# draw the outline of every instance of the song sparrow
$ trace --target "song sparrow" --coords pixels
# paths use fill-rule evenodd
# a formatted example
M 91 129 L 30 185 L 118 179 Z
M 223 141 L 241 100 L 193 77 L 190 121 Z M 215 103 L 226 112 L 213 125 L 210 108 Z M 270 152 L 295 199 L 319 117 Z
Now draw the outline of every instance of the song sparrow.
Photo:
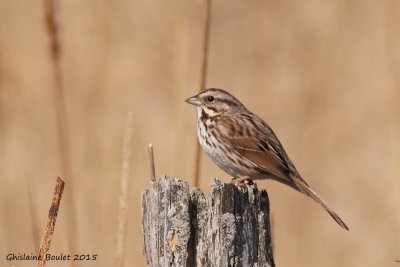
M 186 99 L 186 102 L 196 106 L 198 115 L 197 132 L 199 142 L 206 153 L 218 166 L 230 175 L 235 178 L 234 181 L 242 181 L 245 179 L 272 179 L 281 182 L 310 197 L 322 206 L 343 229 L 350 230 L 344 222 L 326 203 L 322 198 L 318 196 L 301 176 L 288 156 L 280 142 L 271 128 L 260 118 L 251 112 L 239 101 L 233 96 L 224 90 L 212 88 Z

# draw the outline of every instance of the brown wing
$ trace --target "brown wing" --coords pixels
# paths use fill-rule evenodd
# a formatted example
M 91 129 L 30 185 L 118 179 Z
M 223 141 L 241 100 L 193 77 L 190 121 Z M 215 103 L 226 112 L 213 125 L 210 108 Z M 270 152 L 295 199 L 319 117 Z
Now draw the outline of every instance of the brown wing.
M 221 131 L 225 136 L 225 140 L 228 140 L 232 150 L 243 157 L 243 160 L 254 165 L 258 170 L 263 171 L 265 175 L 272 175 L 282 182 L 292 184 L 292 182 L 288 174 L 295 168 L 286 154 L 278 139 L 268 125 L 253 114 L 251 117 L 247 115 L 240 117 L 226 118 L 218 122 Z M 241 129 L 232 128 L 233 122 L 238 118 L 244 127 Z
M 288 172 L 283 161 L 271 150 L 262 146 L 260 141 L 255 138 L 251 137 L 245 137 L 231 136 L 230 140 L 231 146 L 235 152 L 239 154 L 246 160 L 251 162 L 259 169 L 265 171 L 265 174 L 271 174 L 275 176 L 279 177 L 286 180 L 288 176 Z

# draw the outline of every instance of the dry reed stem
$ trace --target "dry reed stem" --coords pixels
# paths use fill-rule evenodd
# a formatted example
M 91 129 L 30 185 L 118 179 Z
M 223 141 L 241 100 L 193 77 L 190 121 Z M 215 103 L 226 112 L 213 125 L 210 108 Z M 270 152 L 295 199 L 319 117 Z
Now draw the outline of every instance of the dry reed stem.
M 45 18 L 45 22 L 49 38 L 49 42 L 50 48 L 51 56 L 56 62 L 59 58 L 60 54 L 59 36 L 58 27 L 56 19 L 56 0 L 43 0 L 44 14 Z
M 66 107 L 64 93 L 60 61 L 61 51 L 61 45 L 59 39 L 59 29 L 57 21 L 57 0 L 43 0 L 44 15 L 48 38 L 49 38 L 49 52 L 51 59 L 54 81 L 54 102 L 56 117 L 55 116 L 60 162 L 62 175 L 68 179 L 69 179 L 70 184 L 73 184 L 72 180 L 73 178 L 71 165 L 70 148 Z M 76 250 L 76 242 L 75 238 L 77 234 L 76 229 L 76 220 L 75 216 L 76 212 L 76 206 L 74 200 L 72 186 L 66 193 L 67 202 L 69 203 L 66 207 L 66 212 L 68 220 L 67 232 L 70 253 L 74 253 Z
M 153 148 L 153 144 L 149 144 L 148 147 L 149 162 L 150 174 L 150 178 L 151 182 L 155 182 L 156 181 L 155 166 L 154 159 Z
M 61 199 L 63 194 L 65 182 L 58 176 L 51 205 L 49 211 L 45 229 L 41 243 L 39 251 L 39 259 L 36 267 L 42 267 L 46 265 L 46 261 L 45 256 L 47 251 L 49 250 L 51 241 L 54 231 L 57 217 Z
M 118 223 L 116 235 L 116 244 L 114 258 L 114 262 L 113 266 L 120 267 L 124 266 L 125 252 L 126 227 L 127 223 L 127 217 L 128 189 L 130 173 L 130 165 L 132 154 L 131 146 L 133 129 L 133 113 L 129 112 L 127 115 L 124 134 L 122 152 L 121 182 L 120 187 L 119 204 Z
M 205 12 L 204 23 L 203 40 L 203 44 L 201 58 L 201 71 L 200 86 L 199 90 L 200 92 L 204 90 L 206 86 L 207 72 L 208 62 L 209 40 L 210 36 L 211 18 L 211 4 L 212 6 L 211 0 L 205 0 Z M 195 161 L 193 179 L 193 183 L 192 181 L 193 186 L 197 187 L 199 182 L 200 171 L 201 163 L 201 153 L 200 146 L 199 142 L 196 142 L 195 155 Z

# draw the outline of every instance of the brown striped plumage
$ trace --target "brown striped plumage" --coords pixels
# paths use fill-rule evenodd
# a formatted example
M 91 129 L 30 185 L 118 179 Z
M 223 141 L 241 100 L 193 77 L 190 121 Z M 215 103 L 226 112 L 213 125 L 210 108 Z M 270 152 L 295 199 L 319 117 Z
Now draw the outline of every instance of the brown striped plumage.
M 185 101 L 196 106 L 198 115 L 197 132 L 199 141 L 203 149 L 210 158 L 223 170 L 235 178 L 247 176 L 251 179 L 272 179 L 283 183 L 312 198 L 324 208 L 340 226 L 347 230 L 349 229 L 343 221 L 333 210 L 329 208 L 325 201 L 314 192 L 298 172 L 286 153 L 283 147 L 273 131 L 261 118 L 251 112 L 233 96 L 224 90 L 212 88 L 206 90 L 195 96 L 189 98 Z

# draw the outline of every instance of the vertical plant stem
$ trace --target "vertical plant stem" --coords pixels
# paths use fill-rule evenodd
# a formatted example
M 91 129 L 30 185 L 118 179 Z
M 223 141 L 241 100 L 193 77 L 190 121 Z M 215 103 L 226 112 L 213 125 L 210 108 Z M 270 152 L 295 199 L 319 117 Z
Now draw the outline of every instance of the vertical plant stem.
M 118 224 L 117 228 L 116 237 L 116 244 L 114 258 L 114 262 L 113 266 L 120 267 L 124 267 L 125 251 L 126 227 L 127 223 L 127 213 L 128 193 L 128 189 L 130 173 L 130 165 L 132 153 L 131 152 L 131 144 L 133 128 L 133 116 L 132 112 L 128 112 L 127 116 L 123 141 L 122 154 L 121 181 L 120 187 L 119 204 Z
M 69 135 L 68 130 L 67 115 L 61 69 L 60 61 L 61 53 L 61 46 L 59 38 L 59 29 L 57 21 L 57 0 L 43 0 L 44 15 L 47 32 L 49 43 L 49 51 L 52 67 L 54 84 L 53 89 L 56 126 L 61 171 L 62 175 L 68 179 L 71 185 L 73 184 L 72 179 L 72 171 L 71 164 Z M 70 253 L 76 253 L 76 221 L 75 217 L 76 211 L 72 187 L 66 192 L 67 203 L 66 210 L 68 221 L 67 232 Z
M 62 198 L 65 182 L 58 176 L 55 188 L 54 194 L 51 205 L 49 211 L 45 229 L 41 243 L 38 255 L 39 255 L 39 259 L 36 267 L 44 267 L 46 264 L 46 260 L 45 256 L 48 251 L 50 247 L 51 240 L 54 232 L 55 226 L 61 199 Z
M 154 158 L 153 149 L 153 145 L 151 144 L 149 144 L 148 149 L 149 160 L 150 176 L 151 182 L 155 182 L 156 180 L 155 167 Z
M 201 58 L 201 69 L 200 86 L 199 90 L 200 92 L 205 89 L 207 76 L 208 59 L 209 47 L 210 30 L 211 24 L 211 9 L 212 5 L 211 0 L 205 0 L 205 12 L 204 23 L 203 40 L 203 44 Z M 199 183 L 200 170 L 201 166 L 201 155 L 200 144 L 196 141 L 195 156 L 195 162 L 194 166 L 193 183 L 192 181 L 193 186 L 197 187 Z

